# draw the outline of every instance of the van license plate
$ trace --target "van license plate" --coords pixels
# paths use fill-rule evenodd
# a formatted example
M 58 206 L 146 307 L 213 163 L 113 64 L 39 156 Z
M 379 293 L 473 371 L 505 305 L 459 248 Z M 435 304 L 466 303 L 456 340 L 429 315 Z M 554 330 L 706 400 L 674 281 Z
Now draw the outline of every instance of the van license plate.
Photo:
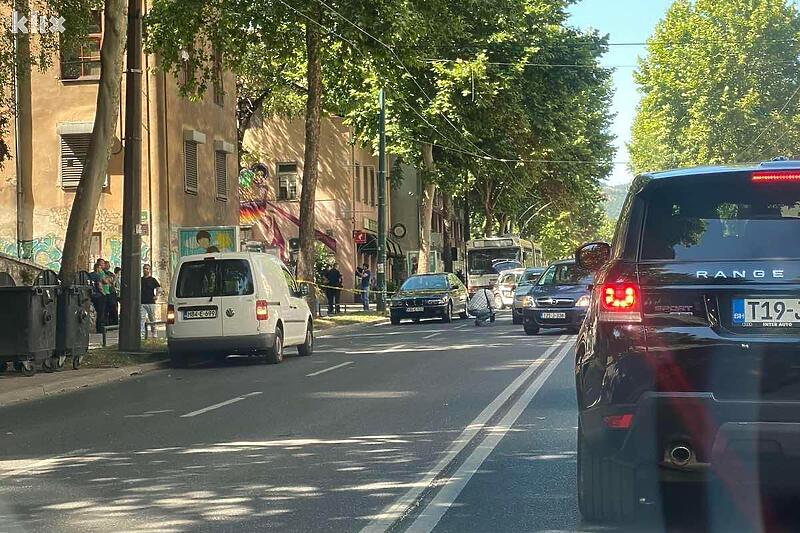
M 800 300 L 791 298 L 777 299 L 759 298 L 761 299 L 740 298 L 733 300 L 733 324 L 745 327 L 800 327 Z
M 541 314 L 541 318 L 544 319 L 565 319 L 566 317 L 566 313 L 564 312 L 542 312 Z
M 188 310 L 184 311 L 184 320 L 201 319 L 211 319 L 217 317 L 217 309 L 203 309 L 201 310 Z

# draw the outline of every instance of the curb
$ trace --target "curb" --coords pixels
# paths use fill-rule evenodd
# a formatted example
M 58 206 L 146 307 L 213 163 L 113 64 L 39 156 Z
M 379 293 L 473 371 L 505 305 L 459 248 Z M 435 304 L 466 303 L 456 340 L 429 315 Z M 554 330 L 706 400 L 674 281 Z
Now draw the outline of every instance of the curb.
M 105 371 L 90 375 L 81 375 L 71 376 L 63 380 L 43 385 L 36 385 L 0 394 L 0 408 L 25 402 L 44 398 L 84 388 L 96 386 L 116 381 L 120 381 L 128 378 L 164 368 L 162 361 L 127 367 L 110 368 Z M 79 374 L 82 370 L 74 371 Z
M 377 321 L 364 323 L 335 326 L 322 330 L 317 330 L 316 335 L 317 339 L 328 337 L 334 337 L 338 334 L 345 334 L 367 328 L 385 325 L 390 323 L 389 318 Z

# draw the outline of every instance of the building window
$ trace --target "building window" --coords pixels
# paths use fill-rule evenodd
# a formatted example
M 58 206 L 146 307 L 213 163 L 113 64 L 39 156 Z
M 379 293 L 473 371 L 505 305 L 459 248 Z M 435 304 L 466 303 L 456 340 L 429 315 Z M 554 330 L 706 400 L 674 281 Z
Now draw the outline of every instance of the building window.
M 219 200 L 227 200 L 228 193 L 227 166 L 227 153 L 223 151 L 217 150 L 215 153 L 215 172 L 216 194 L 216 198 Z
M 91 133 L 76 133 L 72 134 L 60 134 L 60 152 L 59 177 L 61 187 L 65 189 L 76 189 L 80 182 L 81 177 L 88 155 L 89 146 L 91 138 Z M 105 188 L 109 186 L 108 175 L 106 175 L 103 186 Z
M 100 52 L 103 34 L 102 19 L 102 11 L 96 10 L 92 12 L 87 35 L 82 42 L 74 45 L 61 47 L 60 61 L 61 67 L 61 79 L 69 80 L 86 79 L 99 79 L 101 67 L 100 60 Z
M 198 143 L 194 141 L 186 140 L 184 142 L 184 180 L 185 192 L 193 194 L 197 194 L 198 190 L 198 156 L 197 151 Z
M 298 182 L 297 163 L 279 163 L 277 166 L 278 190 L 278 200 L 296 200 L 298 196 Z
M 369 170 L 370 192 L 370 206 L 377 206 L 376 197 L 376 189 L 377 183 L 375 175 L 375 168 L 370 166 Z
M 357 201 L 361 199 L 361 169 L 360 165 L 356 162 L 354 170 L 354 197 Z
M 215 46 L 213 53 L 213 73 L 214 77 L 213 90 L 214 103 L 220 106 L 224 106 L 224 87 L 223 82 L 222 59 L 222 54 Z

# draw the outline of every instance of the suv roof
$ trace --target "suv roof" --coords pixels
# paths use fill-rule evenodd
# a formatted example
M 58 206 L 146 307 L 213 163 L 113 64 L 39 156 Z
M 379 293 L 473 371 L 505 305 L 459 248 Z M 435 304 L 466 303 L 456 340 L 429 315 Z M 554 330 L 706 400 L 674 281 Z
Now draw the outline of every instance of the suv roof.
M 702 166 L 667 170 L 663 171 L 643 173 L 641 176 L 653 179 L 661 179 L 702 175 L 719 174 L 723 174 L 735 172 L 753 172 L 761 170 L 800 170 L 800 161 L 796 160 L 779 160 L 757 163 L 710 166 Z

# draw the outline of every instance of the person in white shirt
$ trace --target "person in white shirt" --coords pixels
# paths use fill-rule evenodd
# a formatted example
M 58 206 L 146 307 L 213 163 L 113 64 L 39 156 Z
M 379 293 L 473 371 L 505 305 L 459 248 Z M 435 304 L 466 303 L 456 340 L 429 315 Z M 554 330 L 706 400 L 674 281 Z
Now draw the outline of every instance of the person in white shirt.
M 468 310 L 475 318 L 475 326 L 481 326 L 488 320 L 494 322 L 495 318 L 495 314 L 491 304 L 493 301 L 493 295 L 491 291 L 485 288 L 476 291 L 468 304 Z

